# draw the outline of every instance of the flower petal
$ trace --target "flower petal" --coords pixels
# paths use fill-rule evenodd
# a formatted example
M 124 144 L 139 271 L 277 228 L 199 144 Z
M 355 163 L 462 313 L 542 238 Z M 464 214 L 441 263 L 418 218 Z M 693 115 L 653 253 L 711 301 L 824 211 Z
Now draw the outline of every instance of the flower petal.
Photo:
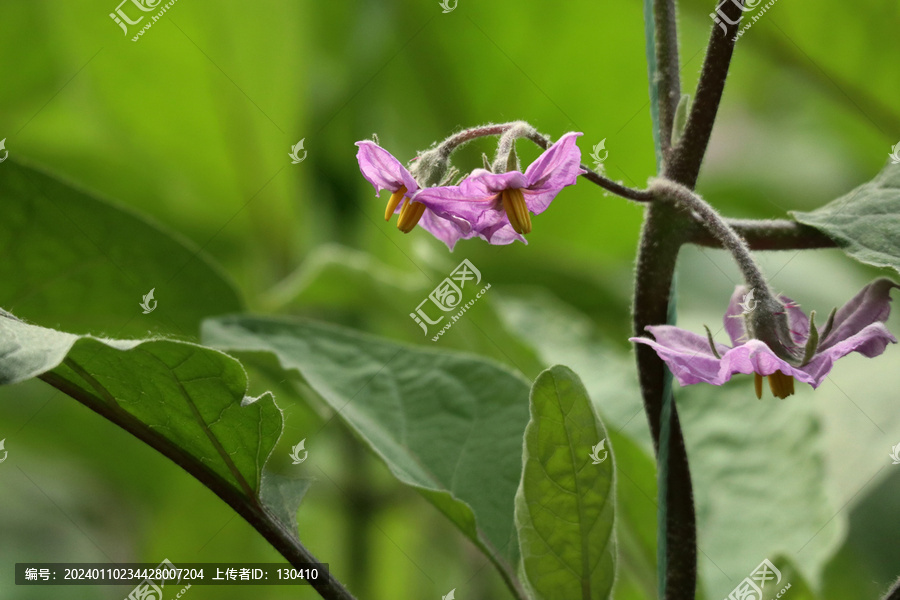
M 799 307 L 801 306 L 783 294 L 778 297 L 785 305 L 788 316 L 789 327 L 792 339 L 796 346 L 803 348 L 806 344 L 809 334 L 809 316 Z M 824 322 L 820 322 L 817 326 L 818 329 L 824 326 Z
M 362 173 L 365 179 L 375 187 L 377 193 L 384 189 L 395 192 L 402 186 L 407 187 L 407 195 L 411 197 L 418 189 L 418 184 L 409 171 L 390 153 L 371 141 L 365 140 L 355 143 L 359 147 L 357 158 Z
M 754 339 L 730 349 L 723 345 L 717 344 L 721 359 L 715 357 L 712 353 L 706 338 L 672 326 L 654 326 L 646 329 L 655 335 L 656 340 L 645 338 L 631 338 L 631 341 L 645 344 L 652 347 L 683 386 L 703 382 L 715 385 L 721 385 L 730 380 L 732 375 L 736 373 L 748 374 L 757 373 L 766 376 L 778 371 L 795 377 L 801 381 L 811 383 L 814 377 L 794 367 L 775 355 L 765 343 Z
M 812 379 L 810 383 L 814 388 L 818 387 L 833 367 L 834 361 L 852 352 L 858 352 L 869 358 L 880 355 L 885 349 L 888 343 L 897 343 L 896 339 L 881 322 L 876 322 L 865 327 L 858 333 L 836 343 L 829 348 L 816 354 L 810 362 L 801 369 L 810 375 Z
M 871 324 L 878 322 L 884 322 L 890 314 L 890 289 L 895 288 L 900 288 L 897 284 L 887 278 L 881 278 L 864 287 L 858 294 L 837 311 L 832 329 L 828 336 L 820 343 L 819 352 L 835 346 L 839 343 L 862 331 Z
M 438 216 L 452 220 L 459 224 L 467 223 L 469 228 L 474 228 L 475 224 L 485 219 L 484 213 L 494 206 L 494 197 L 489 195 L 474 196 L 467 192 L 460 186 L 440 186 L 423 188 L 414 196 L 415 200 L 424 204 Z M 487 217 L 490 223 L 496 222 L 496 218 Z
M 445 243 L 451 252 L 454 248 L 455 244 L 461 239 L 468 239 L 475 236 L 475 232 L 464 222 L 460 223 L 453 219 L 444 218 L 437 215 L 427 207 L 419 223 L 420 226 L 441 241 Z
M 526 197 L 530 211 L 535 214 L 539 214 L 545 210 L 556 195 L 564 187 L 575 184 L 578 176 L 587 172 L 580 167 L 581 152 L 576 143 L 578 137 L 584 134 L 577 132 L 570 132 L 563 136 L 536 159 L 525 171 L 526 187 L 533 193 Z
M 492 173 L 484 169 L 475 169 L 460 185 L 465 194 L 474 197 L 495 196 L 505 189 L 516 188 L 524 188 L 527 184 L 527 180 L 525 175 L 517 171 L 510 171 L 502 173 Z

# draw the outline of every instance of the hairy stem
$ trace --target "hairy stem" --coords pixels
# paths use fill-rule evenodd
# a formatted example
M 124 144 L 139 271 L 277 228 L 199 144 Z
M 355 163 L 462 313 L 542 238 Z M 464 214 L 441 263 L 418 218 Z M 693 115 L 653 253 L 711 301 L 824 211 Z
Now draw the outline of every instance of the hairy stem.
M 194 457 L 155 431 L 147 427 L 134 416 L 111 405 L 101 397 L 86 391 L 59 374 L 49 372 L 39 376 L 42 380 L 70 396 L 163 454 L 197 479 L 224 501 L 258 531 L 288 562 L 297 567 L 310 564 L 321 564 L 300 541 L 294 533 L 287 530 L 276 517 L 269 513 L 267 508 L 253 496 L 248 497 Z M 327 600 L 355 600 L 348 590 L 329 572 L 321 571 L 319 580 L 309 580 L 318 593 Z
M 659 597 L 669 600 L 694 600 L 696 584 L 696 526 L 689 464 L 676 406 L 672 397 L 671 376 L 662 360 L 649 346 L 637 343 L 635 348 L 639 378 L 644 405 L 657 455 L 660 459 L 660 501 L 664 508 L 664 520 L 660 525 L 658 567 L 664 571 Z M 646 336 L 646 326 L 669 323 L 670 298 L 678 252 L 683 242 L 682 235 L 689 231 L 689 219 L 672 204 L 656 202 L 648 207 L 645 217 L 636 272 L 633 314 L 634 335 Z M 662 422 L 663 408 L 668 404 L 668 423 Z M 661 440 L 665 428 L 668 434 Z
M 675 0 L 656 0 L 654 4 L 654 18 L 656 25 L 655 35 L 656 39 L 655 49 L 658 68 L 657 82 L 659 110 L 659 134 L 661 154 L 665 157 L 669 154 L 675 113 L 681 95 L 680 86 L 679 56 Z
M 722 9 L 729 22 L 737 23 L 727 26 L 727 31 L 723 31 L 718 25 L 713 25 L 706 55 L 695 95 L 684 131 L 676 147 L 672 149 L 664 168 L 663 175 L 692 189 L 694 189 L 709 141 L 725 85 L 734 48 L 733 38 L 738 30 L 741 8 L 729 1 Z
M 837 243 L 819 230 L 791 220 L 748 220 L 726 219 L 724 220 L 738 235 L 744 239 L 751 250 L 789 250 L 831 248 L 837 248 Z M 721 242 L 708 230 L 704 228 L 696 228 L 689 242 L 697 245 L 709 247 L 722 247 Z
M 730 227 L 714 208 L 685 186 L 663 178 L 656 178 L 651 181 L 649 189 L 657 194 L 661 200 L 669 199 L 683 208 L 696 214 L 704 227 L 721 245 L 731 252 L 748 285 L 752 288 L 771 295 L 768 284 L 752 256 L 749 248 L 745 241 Z

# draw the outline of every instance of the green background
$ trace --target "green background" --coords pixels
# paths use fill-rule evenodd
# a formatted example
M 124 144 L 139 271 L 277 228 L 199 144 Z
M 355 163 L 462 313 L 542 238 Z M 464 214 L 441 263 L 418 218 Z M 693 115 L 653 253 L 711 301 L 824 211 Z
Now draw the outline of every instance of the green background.
M 645 458 L 650 445 L 629 354 L 631 274 L 642 210 L 581 180 L 535 221 L 528 243 L 495 248 L 479 240 L 461 242 L 453 254 L 419 228 L 406 236 L 382 220 L 384 205 L 358 173 L 353 142 L 378 133 L 381 143 L 403 161 L 461 127 L 524 118 L 552 137 L 578 130 L 585 162 L 592 146 L 605 138 L 609 176 L 640 188 L 654 172 L 641 6 L 637 0 L 612 3 L 461 2 L 446 15 L 436 2 L 222 2 L 180 0 L 134 44 L 108 16 L 116 3 L 92 0 L 76 4 L 56 1 L 0 3 L 0 135 L 13 158 L 32 162 L 144 215 L 194 242 L 230 276 L 251 312 L 302 314 L 433 348 L 407 314 L 465 257 L 475 264 L 493 288 L 437 345 L 491 356 L 531 377 L 558 361 L 579 372 L 608 426 Z M 822 599 L 873 598 L 900 572 L 900 468 L 887 456 L 900 437 L 898 348 L 873 361 L 855 355 L 841 361 L 818 391 L 802 385 L 789 400 L 755 399 L 747 376 L 720 388 L 676 389 L 691 457 L 700 530 L 700 565 L 706 598 L 721 599 L 763 559 L 783 555 L 796 564 Z M 805 4 L 780 0 L 741 38 L 698 190 L 728 216 L 765 218 L 814 209 L 875 176 L 900 138 L 895 36 L 900 8 L 891 2 Z M 0 433 L 10 457 L 0 468 L 0 598 L 121 598 L 129 591 L 115 588 L 15 588 L 11 568 L 16 561 L 275 562 L 280 558 L 255 531 L 195 480 L 133 438 L 40 381 L 0 389 Z M 456 587 L 456 598 L 503 598 L 508 594 L 488 562 L 421 497 L 394 480 L 336 421 L 307 446 L 321 470 L 298 515 L 301 539 L 361 598 L 437 598 Z M 70 301 L 52 294 L 59 274 L 21 273 L 37 286 L 5 307 L 45 326 L 112 336 L 162 331 L 190 339 L 198 332 L 173 329 L 165 314 L 170 288 L 191 286 L 164 256 L 155 259 L 169 279 L 120 282 L 134 291 L 132 305 L 109 305 L 110 289 L 95 285 Z M 777 290 L 824 315 L 880 273 L 831 251 L 760 253 L 760 262 Z M 739 275 L 724 252 L 686 248 L 679 266 L 679 323 L 698 332 L 707 323 L 722 342 L 721 314 Z M 691 0 L 680 5 L 682 88 L 694 88 L 709 31 L 711 3 Z M 194 587 L 187 598 L 315 598 L 311 589 Z M 625 564 L 616 598 L 653 598 L 652 565 Z M 620 509 L 653 530 L 655 490 L 633 473 L 635 488 Z M 48 301 L 104 308 L 110 315 L 81 328 L 52 319 Z M 280 455 L 319 426 L 316 416 L 295 403 L 289 411 Z M 295 395 L 280 373 L 251 370 L 251 391 Z M 478 167 L 487 142 L 459 153 L 461 168 Z M 154 287 L 160 310 L 142 316 L 137 304 Z M 308 157 L 292 166 L 287 153 L 302 137 Z M 634 556 L 655 556 L 645 540 L 634 539 Z M 536 149 L 521 145 L 523 161 L 537 157 Z M 196 312 L 214 314 L 220 307 L 212 300 Z M 158 253 L 135 245 L 135 256 Z M 896 314 L 887 325 L 900 331 Z

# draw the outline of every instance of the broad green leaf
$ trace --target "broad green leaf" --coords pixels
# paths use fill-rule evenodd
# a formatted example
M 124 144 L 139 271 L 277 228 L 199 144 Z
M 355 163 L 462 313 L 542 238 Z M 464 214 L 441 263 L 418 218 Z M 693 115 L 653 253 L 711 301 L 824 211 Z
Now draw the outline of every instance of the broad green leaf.
M 0 247 L 4 253 L 0 266 L 0 304 L 20 317 L 68 331 L 111 335 L 122 337 L 145 335 L 148 330 L 195 337 L 201 319 L 210 315 L 240 311 L 242 303 L 227 276 L 205 258 L 200 249 L 182 237 L 124 208 L 100 199 L 67 182 L 11 160 L 4 162 L 0 184 L 3 212 L 0 222 Z M 155 309 L 147 315 L 140 306 L 143 296 L 154 290 Z
M 263 468 L 281 433 L 283 424 L 282 414 L 269 392 L 257 398 L 246 397 L 247 376 L 239 362 L 219 351 L 185 342 L 158 339 L 140 340 L 115 340 L 76 335 L 27 324 L 0 310 L 0 385 L 16 383 L 39 376 L 160 450 L 207 484 L 203 471 L 252 499 L 263 495 Z M 282 517 L 286 512 L 284 501 L 276 503 L 273 510 Z M 279 485 L 280 495 L 285 496 L 285 485 Z
M 520 545 L 522 572 L 535 598 L 540 600 L 605 599 L 610 597 L 615 577 L 616 549 L 614 532 L 615 494 L 614 458 L 605 427 L 595 413 L 584 386 L 571 369 L 556 365 L 539 375 L 533 386 L 530 399 L 531 419 L 525 431 L 522 479 L 516 496 L 515 513 Z
M 873 180 L 820 208 L 811 212 L 791 212 L 792 216 L 801 223 L 816 228 L 836 241 L 846 254 L 863 263 L 881 267 L 890 267 L 900 272 L 900 164 L 888 164 Z
M 528 383 L 521 377 L 492 362 L 467 355 L 421 350 L 334 326 L 297 319 L 234 316 L 205 321 L 202 330 L 204 343 L 240 353 L 273 353 L 285 369 L 296 372 L 385 462 L 397 479 L 417 489 L 490 556 L 510 585 L 514 585 L 518 551 L 513 512 L 522 454 L 522 434 L 528 419 Z

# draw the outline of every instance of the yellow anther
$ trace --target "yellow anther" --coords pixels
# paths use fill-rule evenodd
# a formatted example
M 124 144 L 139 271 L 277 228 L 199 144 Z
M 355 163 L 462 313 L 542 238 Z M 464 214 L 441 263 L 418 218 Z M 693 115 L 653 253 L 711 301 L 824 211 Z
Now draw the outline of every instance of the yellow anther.
M 532 228 L 531 220 L 529 211 L 524 199 L 524 195 L 521 189 L 515 188 L 513 189 L 506 189 L 501 192 L 501 199 L 502 205 L 513 228 L 518 234 L 527 234 L 531 232 Z
M 385 211 L 385 221 L 389 221 L 391 217 L 394 213 L 397 207 L 404 197 L 407 192 L 407 188 L 405 186 L 401 186 L 397 191 L 393 193 L 388 201 Z
M 407 198 L 404 202 L 400 212 L 397 224 L 398 229 L 405 233 L 412 231 L 421 218 L 427 206 L 419 202 L 414 202 Z
M 780 371 L 776 371 L 772 375 L 768 375 L 769 385 L 773 395 L 778 398 L 783 399 L 794 394 L 794 380 L 793 376 L 787 375 Z

